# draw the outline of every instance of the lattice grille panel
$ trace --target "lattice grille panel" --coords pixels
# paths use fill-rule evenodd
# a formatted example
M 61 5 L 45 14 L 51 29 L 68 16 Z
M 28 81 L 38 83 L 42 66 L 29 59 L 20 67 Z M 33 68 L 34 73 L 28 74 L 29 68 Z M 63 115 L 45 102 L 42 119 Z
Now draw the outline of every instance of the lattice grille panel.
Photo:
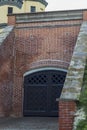
M 51 80 L 53 84 L 63 84 L 65 80 L 65 75 L 63 73 L 59 73 L 59 74 L 56 73 L 52 75 Z

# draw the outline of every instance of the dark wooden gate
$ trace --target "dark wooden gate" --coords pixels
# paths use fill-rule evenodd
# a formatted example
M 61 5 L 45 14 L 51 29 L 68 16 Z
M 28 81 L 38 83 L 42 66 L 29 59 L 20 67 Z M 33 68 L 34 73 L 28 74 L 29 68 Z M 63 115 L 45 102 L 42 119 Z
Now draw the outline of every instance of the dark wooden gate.
M 24 105 L 23 112 L 24 116 L 58 116 L 58 102 L 56 102 L 56 98 L 59 98 L 61 93 L 61 91 L 63 87 L 64 82 L 65 80 L 66 72 L 54 70 L 43 70 L 45 71 L 41 71 L 33 73 L 24 77 Z

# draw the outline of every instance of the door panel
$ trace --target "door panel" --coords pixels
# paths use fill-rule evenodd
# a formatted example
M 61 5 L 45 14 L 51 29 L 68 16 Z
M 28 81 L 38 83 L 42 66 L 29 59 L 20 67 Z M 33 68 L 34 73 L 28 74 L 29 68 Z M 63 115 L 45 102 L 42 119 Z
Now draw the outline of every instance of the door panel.
M 56 102 L 56 98 L 59 98 L 62 90 L 63 85 L 65 80 L 66 72 L 59 71 L 53 70 L 44 70 L 46 71 L 42 71 L 34 73 L 30 75 L 25 76 L 24 79 L 24 110 L 23 108 L 24 112 L 24 116 L 31 116 L 29 115 L 34 116 L 58 116 L 58 102 Z

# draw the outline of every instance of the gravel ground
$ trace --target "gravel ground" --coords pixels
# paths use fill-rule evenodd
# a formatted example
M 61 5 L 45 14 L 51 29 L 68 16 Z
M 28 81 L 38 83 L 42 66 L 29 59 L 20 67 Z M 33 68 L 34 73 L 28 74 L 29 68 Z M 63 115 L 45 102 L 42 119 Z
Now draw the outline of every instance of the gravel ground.
M 56 117 L 25 117 L 21 118 L 0 118 L 0 130 L 58 130 L 58 118 Z

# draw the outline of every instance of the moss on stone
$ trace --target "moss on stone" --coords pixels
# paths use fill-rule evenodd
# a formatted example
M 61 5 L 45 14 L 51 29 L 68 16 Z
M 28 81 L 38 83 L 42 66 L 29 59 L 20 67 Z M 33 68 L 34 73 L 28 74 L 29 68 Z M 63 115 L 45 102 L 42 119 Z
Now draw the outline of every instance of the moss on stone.
M 85 118 L 86 116 L 85 120 L 81 120 L 77 126 L 77 130 L 87 130 L 87 60 L 86 62 L 85 71 L 84 72 L 83 85 L 81 94 L 78 106 L 78 108 L 83 108 L 85 113 Z

